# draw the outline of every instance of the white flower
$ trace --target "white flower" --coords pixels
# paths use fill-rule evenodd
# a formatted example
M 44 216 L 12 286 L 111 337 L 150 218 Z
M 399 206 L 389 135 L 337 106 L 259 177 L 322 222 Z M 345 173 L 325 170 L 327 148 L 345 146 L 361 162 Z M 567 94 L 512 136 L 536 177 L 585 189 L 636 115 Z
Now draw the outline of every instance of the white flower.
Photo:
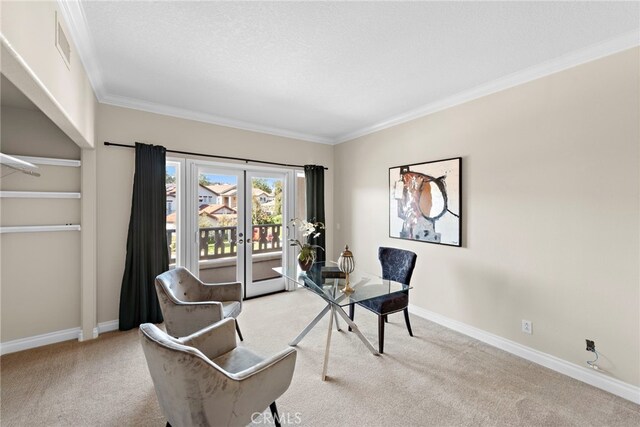
M 302 220 L 297 218 L 295 218 L 290 221 L 290 223 L 298 227 L 304 239 L 305 244 L 308 244 L 308 240 L 309 236 L 315 238 L 320 235 L 319 229 L 324 229 L 324 224 L 320 222 L 313 223 L 306 220 Z

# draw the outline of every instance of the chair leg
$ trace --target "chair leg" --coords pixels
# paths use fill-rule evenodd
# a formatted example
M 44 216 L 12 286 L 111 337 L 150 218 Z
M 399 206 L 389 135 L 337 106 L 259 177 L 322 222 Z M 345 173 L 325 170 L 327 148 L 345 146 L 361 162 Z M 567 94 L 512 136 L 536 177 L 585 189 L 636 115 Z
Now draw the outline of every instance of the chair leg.
M 411 326 L 409 316 L 408 308 L 405 308 L 404 311 L 404 316 L 407 328 L 410 336 L 413 337 L 412 329 Z
M 243 337 L 238 324 L 237 320 L 236 318 L 235 324 L 236 330 L 239 337 L 240 341 L 243 341 Z
M 275 426 L 277 427 L 281 427 L 280 420 L 279 422 L 279 417 L 277 409 L 276 402 L 275 401 L 270 404 L 270 408 L 274 421 Z
M 383 355 L 384 337 L 384 327 L 385 323 L 384 320 L 384 316 L 380 315 L 379 317 L 378 315 L 378 331 L 379 349 L 379 353 Z
M 355 304 L 350 304 L 349 307 L 349 317 L 352 321 L 354 320 L 355 312 Z M 348 330 L 351 331 L 352 331 L 352 328 L 349 326 Z

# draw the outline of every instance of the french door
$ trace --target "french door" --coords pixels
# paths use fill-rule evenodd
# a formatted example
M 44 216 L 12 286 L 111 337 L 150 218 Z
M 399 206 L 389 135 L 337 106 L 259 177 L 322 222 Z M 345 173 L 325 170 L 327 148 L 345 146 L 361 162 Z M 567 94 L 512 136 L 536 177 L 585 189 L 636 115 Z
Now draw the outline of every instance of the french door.
M 177 235 L 187 236 L 176 241 L 184 247 L 177 249 L 176 264 L 185 266 L 206 283 L 213 283 L 239 281 L 243 284 L 245 298 L 281 291 L 285 289 L 285 280 L 272 269 L 280 266 L 287 270 L 294 267 L 294 255 L 287 244 L 288 232 L 287 225 L 293 214 L 296 204 L 296 171 L 257 167 L 249 169 L 211 162 L 188 160 L 184 164 L 185 174 L 183 220 L 176 220 Z

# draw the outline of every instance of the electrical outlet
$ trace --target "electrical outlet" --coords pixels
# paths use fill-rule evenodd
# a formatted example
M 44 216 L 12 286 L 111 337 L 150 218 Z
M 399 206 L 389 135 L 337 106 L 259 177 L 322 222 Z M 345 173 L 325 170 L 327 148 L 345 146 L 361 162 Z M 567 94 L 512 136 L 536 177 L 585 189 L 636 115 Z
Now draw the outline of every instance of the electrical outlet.
M 592 340 L 586 339 L 586 351 L 596 352 L 595 351 L 595 342 Z
M 528 320 L 524 320 L 523 318 L 522 323 L 522 332 L 529 334 L 532 334 L 532 322 Z

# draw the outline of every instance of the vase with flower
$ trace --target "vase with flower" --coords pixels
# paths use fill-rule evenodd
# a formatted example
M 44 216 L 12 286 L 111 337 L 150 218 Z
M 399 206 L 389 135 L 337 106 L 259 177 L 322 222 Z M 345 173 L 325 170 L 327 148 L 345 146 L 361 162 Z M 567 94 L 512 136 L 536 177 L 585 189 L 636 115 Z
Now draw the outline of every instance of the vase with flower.
M 309 271 L 316 259 L 317 249 L 324 250 L 321 246 L 310 243 L 310 239 L 314 239 L 319 236 L 321 232 L 318 230 L 323 230 L 325 227 L 322 222 L 311 222 L 295 218 L 289 222 L 293 225 L 300 231 L 302 236 L 301 240 L 295 239 L 289 239 L 290 245 L 299 247 L 300 251 L 298 255 L 298 263 L 303 271 Z

